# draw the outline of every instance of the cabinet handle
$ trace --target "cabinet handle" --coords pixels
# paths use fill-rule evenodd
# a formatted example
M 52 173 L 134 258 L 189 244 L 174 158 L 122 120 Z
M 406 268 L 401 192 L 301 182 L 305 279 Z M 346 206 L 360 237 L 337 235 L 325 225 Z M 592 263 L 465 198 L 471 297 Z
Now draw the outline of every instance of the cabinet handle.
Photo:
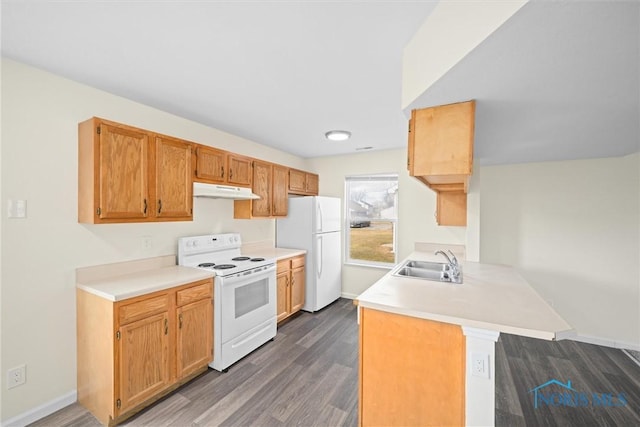
M 221 169 L 221 178 L 224 178 L 224 166 L 222 166 Z
M 229 179 L 232 179 L 232 170 L 230 167 L 229 172 Z
M 144 202 L 144 208 L 143 212 L 146 216 L 147 210 L 147 201 L 145 197 Z
M 165 318 L 164 323 L 164 334 L 167 335 L 168 335 L 168 319 Z
M 286 287 L 289 287 L 289 278 L 287 277 L 285 277 Z
M 158 200 L 158 214 L 160 214 L 162 209 L 162 204 L 161 200 Z
M 179 316 L 179 328 L 182 329 L 183 323 L 183 317 L 182 312 Z

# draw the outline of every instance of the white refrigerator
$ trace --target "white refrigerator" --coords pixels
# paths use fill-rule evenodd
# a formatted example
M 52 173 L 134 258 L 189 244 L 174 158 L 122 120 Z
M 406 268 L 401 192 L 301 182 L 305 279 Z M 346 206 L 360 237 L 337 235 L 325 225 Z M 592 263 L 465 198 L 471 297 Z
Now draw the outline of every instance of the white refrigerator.
M 301 249 L 307 250 L 305 268 L 306 272 L 305 295 L 305 303 L 302 309 L 311 312 L 317 311 L 339 298 L 341 294 L 341 204 L 340 198 L 317 196 L 289 197 L 288 214 L 287 218 L 278 219 L 276 225 L 276 244 L 279 247 Z

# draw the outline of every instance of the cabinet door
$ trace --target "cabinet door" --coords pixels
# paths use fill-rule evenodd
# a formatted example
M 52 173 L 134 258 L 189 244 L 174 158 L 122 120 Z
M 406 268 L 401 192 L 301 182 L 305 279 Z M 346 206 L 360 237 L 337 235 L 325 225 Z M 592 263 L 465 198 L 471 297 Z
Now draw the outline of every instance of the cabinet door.
M 164 312 L 121 326 L 119 330 L 120 334 L 116 359 L 117 371 L 116 375 L 117 383 L 116 388 L 118 392 L 116 404 L 116 415 L 121 414 L 150 398 L 170 385 L 169 352 L 169 323 L 168 312 Z
M 271 197 L 272 195 L 272 216 L 287 216 L 288 210 L 288 168 L 277 165 L 273 165 L 273 181 Z
M 472 168 L 475 102 L 471 101 L 420 109 L 412 111 L 410 124 L 409 147 L 408 151 L 409 159 L 408 164 L 410 175 L 415 176 L 427 176 L 456 175 L 467 176 L 471 174 Z
M 306 193 L 306 172 L 294 169 L 289 169 L 289 191 L 296 193 Z
M 293 269 L 291 273 L 291 284 L 290 288 L 291 300 L 291 305 L 290 312 L 294 313 L 302 309 L 304 305 L 305 301 L 305 267 L 304 266 Z
M 277 274 L 277 321 L 279 322 L 285 318 L 289 315 L 288 300 L 289 302 L 289 277 L 290 273 L 288 269 L 283 272 Z
M 117 126 L 100 122 L 99 128 L 99 192 L 98 215 L 100 219 L 137 219 L 146 218 L 149 212 L 148 199 L 148 156 L 149 138 L 147 133 L 122 125 Z
M 272 166 L 271 164 L 258 161 L 253 161 L 253 183 L 252 188 L 254 193 L 261 197 L 260 199 L 252 200 L 252 215 L 255 217 L 269 217 L 271 214 L 271 193 L 272 171 Z
M 192 164 L 191 153 L 191 144 L 181 140 L 155 135 L 156 167 L 155 173 L 156 193 L 156 217 L 161 218 L 174 218 L 192 219 L 192 183 L 191 168 Z
M 312 174 L 308 173 L 306 176 L 306 188 L 307 192 L 311 195 L 318 195 L 319 191 L 319 178 L 317 174 Z
M 221 183 L 226 181 L 226 175 L 228 172 L 226 163 L 227 153 L 224 151 L 213 148 L 201 146 L 196 147 L 196 155 L 195 178 L 213 182 Z
M 466 226 L 467 222 L 467 194 L 463 192 L 441 192 L 437 194 L 437 205 L 436 218 L 438 225 L 445 226 Z
M 227 183 L 239 186 L 248 187 L 252 186 L 252 171 L 251 167 L 252 163 L 252 159 L 247 157 L 240 156 L 232 154 L 228 154 L 228 166 L 229 170 L 227 179 Z
M 363 308 L 360 314 L 360 424 L 364 426 L 370 425 L 387 426 L 465 426 L 465 339 L 460 326 L 442 323 Z
M 213 351 L 213 320 L 212 315 L 213 311 L 212 300 L 211 297 L 177 308 L 177 375 L 178 379 L 186 376 L 209 363 L 212 359 Z

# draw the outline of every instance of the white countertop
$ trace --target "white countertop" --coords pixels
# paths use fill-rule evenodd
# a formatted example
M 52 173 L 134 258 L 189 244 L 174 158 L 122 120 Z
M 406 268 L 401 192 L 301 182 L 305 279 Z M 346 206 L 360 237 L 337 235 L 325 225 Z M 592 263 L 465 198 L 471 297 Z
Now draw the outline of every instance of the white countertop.
M 76 287 L 111 301 L 118 301 L 213 277 L 215 273 L 211 271 L 175 265 L 175 256 L 164 256 L 153 258 L 80 268 L 76 270 Z M 270 258 L 279 260 L 305 254 L 306 250 L 285 248 L 277 248 L 270 245 L 259 244 L 243 246 L 242 251 L 243 255 Z
M 511 267 L 471 262 L 461 262 L 463 275 L 463 284 L 457 284 L 413 278 L 393 276 L 391 271 L 357 297 L 359 306 L 420 318 L 471 327 L 548 340 L 556 339 L 558 333 L 571 331 L 571 326 L 559 316 L 547 302 Z M 443 262 L 444 258 L 423 252 L 414 252 L 407 259 Z
M 258 256 L 268 258 L 274 258 L 276 261 L 300 255 L 306 254 L 306 250 L 301 249 L 281 248 L 270 246 L 243 246 L 242 250 L 242 254 L 248 256 Z
M 77 280 L 76 288 L 83 290 L 114 302 L 190 283 L 196 281 L 210 278 L 214 276 L 212 272 L 205 270 L 175 265 L 140 271 L 97 279 L 84 281 Z

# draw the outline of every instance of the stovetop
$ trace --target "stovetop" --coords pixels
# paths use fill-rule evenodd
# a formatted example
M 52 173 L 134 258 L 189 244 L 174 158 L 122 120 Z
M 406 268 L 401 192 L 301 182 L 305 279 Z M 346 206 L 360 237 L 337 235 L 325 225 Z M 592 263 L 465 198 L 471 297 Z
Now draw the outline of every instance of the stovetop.
M 178 239 L 178 265 L 209 270 L 221 277 L 276 263 L 273 258 L 242 256 L 241 251 L 241 239 L 239 233 L 217 234 L 185 237 Z

